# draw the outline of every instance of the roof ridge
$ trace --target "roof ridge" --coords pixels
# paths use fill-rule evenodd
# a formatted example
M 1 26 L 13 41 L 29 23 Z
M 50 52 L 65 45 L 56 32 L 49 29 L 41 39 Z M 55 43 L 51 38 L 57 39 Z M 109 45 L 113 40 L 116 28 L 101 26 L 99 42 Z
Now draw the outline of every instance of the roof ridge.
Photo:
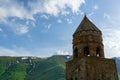
M 85 31 L 89 30 L 96 31 L 100 31 L 100 29 L 99 29 L 90 21 L 86 15 L 85 15 L 82 20 L 75 32 L 74 34 L 80 31 Z

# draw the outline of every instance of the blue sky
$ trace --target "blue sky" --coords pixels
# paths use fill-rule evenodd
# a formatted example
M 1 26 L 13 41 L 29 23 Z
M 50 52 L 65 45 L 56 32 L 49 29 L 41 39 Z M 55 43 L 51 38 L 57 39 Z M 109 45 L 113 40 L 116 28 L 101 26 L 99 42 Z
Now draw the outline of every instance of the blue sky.
M 36 56 L 45 57 L 50 56 L 56 54 L 72 54 L 72 35 L 80 23 L 85 13 L 91 21 L 100 29 L 102 30 L 104 43 L 105 55 L 107 57 L 119 57 L 120 55 L 120 36 L 119 38 L 120 32 L 120 4 L 119 6 L 120 0 L 99 0 L 101 1 L 93 0 L 42 0 L 0 0 L 0 55 L 3 56 Z

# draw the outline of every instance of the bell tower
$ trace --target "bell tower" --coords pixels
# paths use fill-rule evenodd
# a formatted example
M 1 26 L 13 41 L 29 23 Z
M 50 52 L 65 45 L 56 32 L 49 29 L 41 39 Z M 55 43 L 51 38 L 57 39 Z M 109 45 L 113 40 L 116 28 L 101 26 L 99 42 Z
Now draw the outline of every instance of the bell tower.
M 102 32 L 88 19 L 85 15 L 82 21 L 73 35 L 73 58 L 79 58 L 85 56 L 91 56 L 102 57 L 100 58 L 104 57 L 104 49 L 102 37 Z
M 106 59 L 104 56 L 104 48 L 102 36 L 102 32 L 88 19 L 86 15 L 85 15 L 83 19 L 80 24 L 76 30 L 73 35 L 73 59 L 70 61 L 66 62 L 66 80 L 118 80 L 117 70 L 116 65 L 114 60 L 110 59 Z

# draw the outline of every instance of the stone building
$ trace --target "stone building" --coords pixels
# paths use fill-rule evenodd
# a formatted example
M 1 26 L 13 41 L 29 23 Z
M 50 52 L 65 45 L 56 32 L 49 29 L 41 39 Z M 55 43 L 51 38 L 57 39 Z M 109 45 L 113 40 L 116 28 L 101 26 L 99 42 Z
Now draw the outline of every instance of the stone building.
M 70 61 L 66 62 L 66 80 L 118 80 L 117 70 L 116 68 L 116 64 L 114 60 L 110 59 L 106 59 L 104 56 L 104 48 L 102 36 L 102 33 L 85 15 L 82 21 L 73 35 L 73 59 Z

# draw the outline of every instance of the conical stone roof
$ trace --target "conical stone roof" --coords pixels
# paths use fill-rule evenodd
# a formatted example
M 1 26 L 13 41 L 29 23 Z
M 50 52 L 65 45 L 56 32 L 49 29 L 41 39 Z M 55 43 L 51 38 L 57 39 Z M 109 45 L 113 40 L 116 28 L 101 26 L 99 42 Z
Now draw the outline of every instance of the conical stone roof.
M 89 31 L 87 30 L 96 31 L 100 31 L 101 32 L 92 22 L 88 19 L 86 15 L 85 15 L 82 21 L 76 30 L 74 34 L 80 31 Z

